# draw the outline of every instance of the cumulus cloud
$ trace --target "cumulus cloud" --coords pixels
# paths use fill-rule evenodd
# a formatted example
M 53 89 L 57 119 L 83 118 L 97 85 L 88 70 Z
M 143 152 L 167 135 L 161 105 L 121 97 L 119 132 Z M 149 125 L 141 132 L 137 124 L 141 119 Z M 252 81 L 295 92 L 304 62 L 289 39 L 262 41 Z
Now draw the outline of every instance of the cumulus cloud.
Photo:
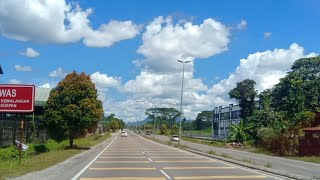
M 32 71 L 32 67 L 30 66 L 16 65 L 14 65 L 15 70 L 17 71 L 28 72 Z
M 183 109 L 184 115 L 188 118 L 194 119 L 200 111 L 206 110 L 210 110 L 217 106 L 226 106 L 234 101 L 229 98 L 228 92 L 237 85 L 236 83 L 248 78 L 256 81 L 256 87 L 259 92 L 272 87 L 279 82 L 280 78 L 284 77 L 294 62 L 296 60 L 303 57 L 310 57 L 318 55 L 315 53 L 306 54 L 303 47 L 293 42 L 288 49 L 276 49 L 253 53 L 248 55 L 246 58 L 240 59 L 238 67 L 226 78 L 209 88 L 204 84 L 202 80 L 193 77 L 193 72 L 186 72 L 185 81 L 185 90 L 183 96 Z M 131 93 L 133 99 L 142 99 L 143 101 L 150 102 L 153 107 L 175 107 L 179 109 L 180 102 L 181 82 L 181 72 L 174 72 L 168 73 L 158 72 L 142 71 L 136 78 L 125 83 L 123 88 L 126 93 Z M 139 104 L 135 104 L 132 100 L 127 100 L 114 103 L 116 102 L 107 102 L 106 105 L 114 107 L 108 110 L 121 114 L 123 119 L 128 119 L 128 121 L 134 121 L 138 120 L 130 116 L 134 113 L 136 113 L 135 117 L 139 116 Z M 172 106 L 172 102 L 176 104 L 176 106 Z M 122 108 L 126 106 L 126 111 Z M 127 107 L 131 109 L 127 111 Z M 124 110 L 127 114 L 123 114 Z
M 237 25 L 237 29 L 242 30 L 246 29 L 247 25 L 247 22 L 245 20 L 241 20 L 241 22 Z
M 236 68 L 235 72 L 231 73 L 228 78 L 224 79 L 218 83 L 212 86 L 208 92 L 209 97 L 220 98 L 223 102 L 227 103 L 231 100 L 229 100 L 228 92 L 236 86 L 236 83 L 241 81 L 245 79 L 253 79 L 256 83 L 256 89 L 260 92 L 266 89 L 272 88 L 275 84 L 279 83 L 280 78 L 284 77 L 288 71 L 291 67 L 295 60 L 305 57 L 309 57 L 317 55 L 315 53 L 305 54 L 304 52 L 304 48 L 295 43 L 294 43 L 287 49 L 278 49 L 270 50 L 262 52 L 258 52 L 251 54 L 246 58 L 240 60 L 240 65 Z M 222 105 L 228 105 L 226 104 L 219 104 Z
M 108 89 L 111 88 L 116 88 L 116 89 L 120 88 L 121 82 L 121 78 L 115 77 L 111 77 L 106 74 L 100 73 L 101 72 L 96 72 L 92 74 L 91 73 L 90 77 L 93 83 L 95 84 L 98 91 L 99 99 L 104 103 L 105 103 L 107 95 Z
M 264 38 L 268 38 L 271 37 L 272 33 L 270 32 L 265 32 L 264 34 Z
M 50 84 L 49 83 L 45 83 L 45 84 L 39 86 L 39 87 L 44 88 L 51 88 Z
M 84 45 L 92 47 L 108 47 L 119 41 L 135 37 L 139 32 L 139 26 L 130 21 L 112 21 L 106 24 L 102 24 L 97 30 L 93 29 L 90 25 L 90 21 L 88 18 L 94 11 L 90 8 L 83 10 L 77 3 L 68 3 L 64 0 L 44 0 L 42 1 L 26 0 L 22 3 L 18 0 L 2 0 L 0 4 L 0 33 L 7 38 L 23 41 L 30 41 L 50 43 L 74 43 L 83 39 Z
M 49 75 L 49 77 L 56 78 L 63 78 L 68 74 L 66 73 L 65 73 L 63 69 L 60 67 L 57 69 L 52 71 Z
M 188 117 L 195 117 L 199 111 L 203 110 L 209 107 L 210 103 L 205 94 L 208 89 L 207 85 L 203 83 L 202 79 L 194 77 L 194 61 L 201 58 L 205 59 L 228 50 L 229 38 L 230 34 L 228 28 L 222 23 L 210 18 L 205 20 L 199 24 L 194 24 L 186 20 L 181 20 L 175 23 L 171 17 L 157 17 L 146 26 L 146 30 L 142 36 L 143 43 L 139 48 L 137 52 L 143 55 L 144 59 L 132 61 L 136 67 L 141 68 L 141 72 L 135 79 L 127 81 L 122 88 L 124 93 L 131 94 L 133 99 L 141 99 L 147 102 L 152 102 L 152 106 L 169 107 L 173 107 L 172 103 L 176 104 L 177 110 L 180 103 L 182 70 L 182 64 L 176 60 L 189 60 L 192 62 L 185 65 L 184 90 L 184 97 L 183 108 L 184 114 Z M 120 103 L 126 104 L 131 102 L 129 99 Z
M 31 48 L 27 48 L 24 53 L 23 51 L 21 54 L 28 57 L 33 58 L 38 57 L 40 54 L 38 52 Z
M 21 84 L 21 81 L 16 79 L 11 79 L 9 82 L 9 84 Z
M 202 24 L 197 25 L 187 21 L 181 21 L 178 23 L 174 24 L 173 19 L 170 17 L 165 18 L 160 16 L 155 19 L 147 25 L 146 30 L 142 35 L 143 43 L 138 50 L 139 53 L 145 56 L 144 63 L 146 70 L 158 72 L 174 72 L 181 71 L 180 64 L 175 61 L 178 59 L 184 59 L 193 60 L 196 58 L 207 58 L 227 50 L 229 41 L 229 29 L 222 23 L 210 18 L 204 20 Z M 193 66 L 189 66 L 185 71 L 193 71 Z

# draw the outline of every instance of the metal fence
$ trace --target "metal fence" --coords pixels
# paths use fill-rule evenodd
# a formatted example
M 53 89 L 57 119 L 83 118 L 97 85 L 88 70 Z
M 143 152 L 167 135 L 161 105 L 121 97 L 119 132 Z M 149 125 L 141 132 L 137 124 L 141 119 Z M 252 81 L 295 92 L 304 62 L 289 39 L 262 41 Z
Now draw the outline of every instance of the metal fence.
M 29 143 L 33 141 L 38 141 L 43 142 L 48 139 L 48 136 L 46 130 L 40 128 L 39 123 L 35 123 L 34 128 L 31 119 L 24 119 L 23 128 L 24 129 L 19 128 L 21 127 L 21 119 L 13 118 L 0 118 L 0 147 L 7 147 L 11 145 L 13 145 L 15 140 L 20 140 L 20 134 L 22 130 L 23 132 L 23 142 L 25 143 Z M 34 121 L 37 122 L 39 121 Z

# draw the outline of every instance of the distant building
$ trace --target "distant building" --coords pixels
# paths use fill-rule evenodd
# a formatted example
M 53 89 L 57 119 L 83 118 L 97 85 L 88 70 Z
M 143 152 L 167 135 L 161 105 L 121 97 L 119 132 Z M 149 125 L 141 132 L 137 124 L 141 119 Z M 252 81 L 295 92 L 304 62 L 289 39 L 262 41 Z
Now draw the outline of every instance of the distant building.
M 221 107 L 215 107 L 213 111 L 213 126 L 212 124 L 213 132 L 213 138 L 216 139 L 220 140 L 227 139 L 229 135 L 229 131 L 230 125 L 235 124 L 237 124 L 236 125 L 240 123 L 240 109 L 241 109 L 239 105 L 236 105 L 230 104 L 229 107 L 225 107 L 219 106 Z

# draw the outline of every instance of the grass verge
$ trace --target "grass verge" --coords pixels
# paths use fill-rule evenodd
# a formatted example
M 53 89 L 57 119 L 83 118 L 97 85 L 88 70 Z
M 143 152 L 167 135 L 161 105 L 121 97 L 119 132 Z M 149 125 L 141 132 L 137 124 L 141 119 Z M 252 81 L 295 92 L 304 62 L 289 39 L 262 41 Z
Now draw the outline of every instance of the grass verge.
M 313 163 L 317 163 L 320 164 L 320 156 L 305 156 L 301 157 L 289 157 L 287 158 L 296 160 L 309 162 Z
M 13 158 L 5 161 L 0 160 L 0 180 L 3 180 L 10 177 L 14 177 L 21 176 L 28 173 L 41 170 L 49 167 L 59 163 L 81 152 L 85 149 L 89 149 L 90 147 L 100 143 L 109 138 L 111 134 L 107 134 L 99 136 L 91 136 L 84 138 L 76 139 L 74 143 L 77 149 L 67 149 L 67 148 L 60 150 L 56 150 L 35 155 L 31 155 L 23 157 L 20 164 L 17 158 Z M 64 141 L 63 144 L 69 144 Z
M 216 147 L 225 147 L 225 143 L 223 142 L 217 141 L 205 140 L 192 138 L 186 137 L 182 137 L 182 140 L 190 142 L 202 144 Z

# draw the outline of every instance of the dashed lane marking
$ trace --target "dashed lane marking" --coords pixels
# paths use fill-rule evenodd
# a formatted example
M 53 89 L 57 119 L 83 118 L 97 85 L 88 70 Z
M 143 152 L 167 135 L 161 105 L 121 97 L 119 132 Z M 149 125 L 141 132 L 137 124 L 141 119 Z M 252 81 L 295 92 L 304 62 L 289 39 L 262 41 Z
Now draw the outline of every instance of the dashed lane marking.
M 160 170 L 161 173 L 166 176 L 167 179 L 169 180 L 173 179 L 167 174 L 165 174 L 167 173 L 162 170 Z
M 155 168 L 141 168 L 127 167 L 121 167 L 117 168 L 90 168 L 90 170 L 107 170 L 105 171 L 112 170 L 158 170 Z
M 96 161 L 96 163 L 150 163 L 150 161 Z
M 173 160 L 169 160 L 167 161 L 154 161 L 157 162 L 203 162 L 207 163 L 218 162 L 216 161 L 207 161 L 209 160 L 203 161 L 198 161 L 188 160 L 190 161 L 186 160 L 180 160 L 182 161 Z
M 111 177 L 107 178 L 80 178 L 80 180 L 166 180 L 166 178 L 164 177 Z
M 168 170 L 184 170 L 199 169 L 197 170 L 204 169 L 237 169 L 234 167 L 164 167 L 161 169 Z
M 127 159 L 125 158 L 132 159 L 144 159 L 145 157 L 144 156 L 138 157 L 128 157 L 130 156 L 126 157 L 121 156 L 123 157 L 113 157 L 115 156 L 111 157 L 107 157 L 103 156 L 104 157 L 100 157 L 98 158 L 112 159 L 119 159 L 117 158 L 122 159 Z
M 269 177 L 265 176 L 261 176 L 258 175 L 254 176 L 196 176 L 180 177 L 174 177 L 174 179 L 179 180 L 184 179 L 182 180 L 187 180 L 191 179 L 198 180 L 215 179 L 264 179 Z

